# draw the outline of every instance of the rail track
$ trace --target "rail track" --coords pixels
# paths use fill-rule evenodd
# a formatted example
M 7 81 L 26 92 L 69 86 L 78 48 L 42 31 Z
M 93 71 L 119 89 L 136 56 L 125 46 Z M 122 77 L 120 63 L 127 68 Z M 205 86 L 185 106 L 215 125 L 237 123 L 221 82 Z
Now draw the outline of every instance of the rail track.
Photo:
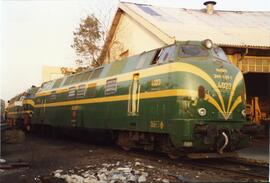
M 111 146 L 105 146 L 105 148 L 112 148 L 120 154 L 124 154 L 128 156 L 135 157 L 142 159 L 147 159 L 156 162 L 162 160 L 163 163 L 180 167 L 184 167 L 191 168 L 196 170 L 200 170 L 218 172 L 223 173 L 230 174 L 236 177 L 248 178 L 251 181 L 268 181 L 269 165 L 263 164 L 258 164 L 250 162 L 240 161 L 237 159 L 228 158 L 224 159 L 188 159 L 182 157 L 176 160 L 172 160 L 168 158 L 166 154 L 157 152 L 153 152 L 149 153 L 148 151 L 138 150 L 124 151 L 112 144 Z M 168 176 L 174 176 L 178 180 L 182 182 L 194 182 L 194 180 L 190 180 L 185 177 L 180 177 L 172 173 Z
M 206 160 L 196 161 L 192 161 L 190 162 L 192 166 L 204 168 L 213 169 L 216 171 L 220 171 L 225 172 L 232 173 L 236 175 L 243 175 L 248 178 L 255 179 L 264 180 L 268 180 L 269 172 L 269 167 L 268 167 L 264 165 L 263 166 L 256 164 L 247 163 L 224 159 L 213 159 L 212 161 Z
M 151 155 L 143 151 L 129 151 L 128 155 L 129 154 L 133 156 L 134 154 L 138 157 L 145 158 L 154 161 L 162 160 L 163 163 L 174 165 L 180 167 L 190 167 L 196 170 L 211 171 L 223 173 L 230 174 L 238 178 L 240 177 L 249 179 L 249 181 L 268 181 L 269 171 L 269 165 L 263 164 L 258 164 L 250 162 L 240 161 L 237 159 L 232 158 L 220 159 L 188 159 L 182 157 L 176 160 L 171 160 L 165 155 L 161 153 L 151 153 Z M 194 182 L 194 180 L 190 180 L 182 176 L 179 176 L 172 173 L 167 174 L 173 177 L 177 180 L 188 183 L 190 182 Z
M 176 160 L 172 160 L 167 157 L 166 156 L 159 153 L 153 153 L 150 155 L 142 151 L 130 151 L 131 154 L 135 154 L 148 159 L 151 160 L 156 161 L 161 159 L 164 163 L 171 164 L 181 167 L 185 166 L 186 167 L 190 167 L 194 169 L 198 169 L 232 174 L 236 176 L 237 177 L 243 177 L 247 178 L 251 181 L 268 181 L 269 171 L 269 165 L 249 162 L 244 161 L 233 158 L 215 159 L 194 159 L 180 158 Z M 167 175 L 172 176 L 179 180 L 179 181 L 189 183 L 187 182 L 192 182 L 195 180 L 189 180 L 184 177 L 180 177 L 171 173 Z

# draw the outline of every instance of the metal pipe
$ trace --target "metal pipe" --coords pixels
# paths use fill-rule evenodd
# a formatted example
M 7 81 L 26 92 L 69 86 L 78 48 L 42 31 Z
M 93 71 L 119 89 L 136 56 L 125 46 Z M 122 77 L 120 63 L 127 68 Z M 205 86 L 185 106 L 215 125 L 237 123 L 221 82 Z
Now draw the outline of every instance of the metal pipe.
M 225 132 L 222 132 L 223 138 L 224 136 L 225 141 L 222 147 L 218 150 L 219 154 L 223 154 L 223 151 L 226 146 L 227 146 L 229 139 L 228 141 L 228 137 Z

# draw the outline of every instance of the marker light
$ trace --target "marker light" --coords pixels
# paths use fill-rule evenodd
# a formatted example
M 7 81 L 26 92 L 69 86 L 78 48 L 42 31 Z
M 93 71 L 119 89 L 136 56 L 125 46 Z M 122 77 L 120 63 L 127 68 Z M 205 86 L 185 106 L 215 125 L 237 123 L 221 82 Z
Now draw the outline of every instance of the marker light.
M 200 116 L 205 116 L 206 114 L 206 109 L 205 108 L 202 108 L 198 109 L 198 112 Z
M 244 117 L 246 117 L 246 110 L 244 108 L 241 112 Z

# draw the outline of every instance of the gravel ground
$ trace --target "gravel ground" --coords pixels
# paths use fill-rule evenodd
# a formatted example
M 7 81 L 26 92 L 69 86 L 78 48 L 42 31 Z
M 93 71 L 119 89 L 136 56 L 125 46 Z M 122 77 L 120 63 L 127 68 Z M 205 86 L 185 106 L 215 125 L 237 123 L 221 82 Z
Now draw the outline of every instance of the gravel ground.
M 2 144 L 2 158 L 9 162 L 28 162 L 30 166 L 26 167 L 7 169 L 0 169 L 0 183 L 31 182 L 53 183 L 76 182 L 86 183 L 99 182 L 188 182 L 247 182 L 251 180 L 242 176 L 237 176 L 218 171 L 196 168 L 170 160 L 165 155 L 143 151 L 133 151 L 127 152 L 122 150 L 114 145 L 89 144 L 76 141 L 43 138 L 31 135 L 28 135 L 23 143 L 13 144 Z

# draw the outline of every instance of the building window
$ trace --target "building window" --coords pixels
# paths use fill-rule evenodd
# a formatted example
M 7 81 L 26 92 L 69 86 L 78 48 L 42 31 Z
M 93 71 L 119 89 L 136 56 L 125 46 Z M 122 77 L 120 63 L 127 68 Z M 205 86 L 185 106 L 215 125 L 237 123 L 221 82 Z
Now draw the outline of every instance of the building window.
M 240 61 L 238 61 L 238 65 L 242 72 L 270 72 L 270 58 L 266 57 L 260 57 L 250 56 L 246 56 Z
M 129 50 L 127 50 L 123 52 L 119 55 L 121 59 L 127 58 L 129 55 Z
M 116 93 L 117 91 L 117 80 L 115 77 L 114 79 L 110 79 L 106 81 L 105 91 L 105 95 L 111 95 Z

